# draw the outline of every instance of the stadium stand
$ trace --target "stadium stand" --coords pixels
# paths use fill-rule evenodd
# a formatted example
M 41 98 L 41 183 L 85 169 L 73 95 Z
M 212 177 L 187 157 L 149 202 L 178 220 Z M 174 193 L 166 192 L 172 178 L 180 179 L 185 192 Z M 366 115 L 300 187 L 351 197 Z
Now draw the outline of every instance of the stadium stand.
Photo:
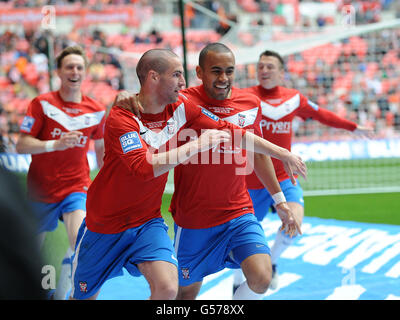
M 162 17 L 165 3 L 157 1 L 56 1 L 56 14 L 68 27 L 53 32 L 35 27 L 36 19 L 43 19 L 43 15 L 35 16 L 44 5 L 52 5 L 53 1 L 22 0 L 0 2 L 0 86 L 2 93 L 0 97 L 0 116 L 2 143 L 1 150 L 13 152 L 19 125 L 28 103 L 36 95 L 57 87 L 57 78 L 49 70 L 48 36 L 54 40 L 54 50 L 55 54 L 70 43 L 76 42 L 84 46 L 90 59 L 87 78 L 83 88 L 85 94 L 94 96 L 105 105 L 110 105 L 116 92 L 122 89 L 132 87 L 135 58 L 146 50 L 156 47 L 168 47 L 181 54 L 181 39 L 176 4 L 167 10 L 167 20 L 162 20 L 166 27 L 158 28 L 159 24 L 146 24 L 146 17 L 153 16 Z M 399 47 L 400 29 L 393 29 L 360 35 L 314 48 L 286 57 L 287 66 L 290 76 L 287 80 L 288 84 L 301 90 L 320 105 L 363 124 L 374 126 L 379 137 L 398 134 L 400 127 L 400 58 Z M 290 29 L 283 8 L 293 0 L 255 1 L 195 1 L 216 14 L 242 25 L 247 20 L 250 26 L 273 27 L 268 39 L 276 42 L 299 38 L 316 33 L 337 21 L 337 16 L 323 17 L 325 22 L 318 21 L 319 16 L 311 22 L 307 16 L 300 15 L 301 21 Z M 224 41 L 234 49 L 244 46 L 254 46 L 266 41 L 242 27 L 235 42 L 222 35 L 228 31 L 221 32 L 221 23 L 214 22 L 201 12 L 192 8 L 187 33 L 187 51 L 197 53 L 207 42 Z M 395 8 L 393 1 L 389 0 L 351 1 L 357 12 L 357 23 L 363 24 L 373 23 L 381 19 L 381 15 Z M 319 138 L 327 139 L 331 137 L 332 129 L 312 122 L 297 123 L 296 139 L 303 141 Z M 237 74 L 238 86 L 252 85 L 255 81 L 255 65 L 238 65 Z M 336 8 L 337 14 L 350 1 L 344 0 Z M 320 0 L 315 3 L 337 4 L 330 0 Z M 120 52 L 125 54 L 132 60 L 127 64 Z M 196 80 L 190 65 L 191 81 Z M 18 26 L 19 19 L 25 19 L 23 25 Z

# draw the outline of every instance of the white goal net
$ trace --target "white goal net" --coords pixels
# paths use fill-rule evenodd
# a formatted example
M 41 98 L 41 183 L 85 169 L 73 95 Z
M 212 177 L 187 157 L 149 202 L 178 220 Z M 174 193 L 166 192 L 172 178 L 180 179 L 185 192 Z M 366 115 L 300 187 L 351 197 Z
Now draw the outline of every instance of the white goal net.
M 319 105 L 360 124 L 373 127 L 375 131 L 373 140 L 363 139 L 343 130 L 327 127 L 313 120 L 307 121 L 296 120 L 294 124 L 294 144 L 291 151 L 302 156 L 307 162 L 309 173 L 307 181 L 300 179 L 306 195 L 383 192 L 396 192 L 400 190 L 400 19 L 367 25 L 347 27 L 341 25 L 326 29 L 325 31 L 307 35 L 301 32 L 289 34 L 276 32 L 268 41 L 248 47 L 234 49 L 237 63 L 237 86 L 244 87 L 257 84 L 255 66 L 260 53 L 267 49 L 279 52 L 285 59 L 287 73 L 285 85 L 299 90 L 306 96 Z M 235 38 L 231 35 L 230 39 L 240 39 L 237 29 Z

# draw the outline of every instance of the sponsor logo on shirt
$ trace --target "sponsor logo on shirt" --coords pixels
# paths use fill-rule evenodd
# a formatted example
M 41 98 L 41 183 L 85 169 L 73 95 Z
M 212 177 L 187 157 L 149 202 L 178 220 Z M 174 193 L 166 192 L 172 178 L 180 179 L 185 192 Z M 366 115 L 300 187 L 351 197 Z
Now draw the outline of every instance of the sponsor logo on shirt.
M 215 115 L 211 112 L 203 108 L 202 109 L 202 113 L 204 114 L 215 121 L 218 121 L 219 119 L 219 117 Z
M 53 138 L 56 138 L 64 136 L 66 133 L 67 132 L 63 132 L 60 128 L 54 128 L 52 132 L 50 133 Z M 88 136 L 81 135 L 83 136 L 80 136 L 78 141 L 76 145 L 78 147 L 85 147 L 88 140 Z
M 317 104 L 316 104 L 310 100 L 307 101 L 310 106 L 316 111 L 318 111 L 318 107 L 319 108 Z
M 119 137 L 123 152 L 125 153 L 138 149 L 142 148 L 142 144 L 140 140 L 139 136 L 137 132 L 129 132 Z
M 285 134 L 290 133 L 291 127 L 291 122 L 289 121 L 268 121 L 264 119 L 260 121 L 260 127 L 262 131 L 264 127 L 267 131 L 271 131 L 274 134 Z
M 31 130 L 35 121 L 35 119 L 31 117 L 27 116 L 25 116 L 21 125 L 20 129 L 24 131 L 31 132 Z
M 139 135 L 143 135 L 146 134 L 149 130 L 150 129 L 145 128 L 139 132 L 141 134 Z

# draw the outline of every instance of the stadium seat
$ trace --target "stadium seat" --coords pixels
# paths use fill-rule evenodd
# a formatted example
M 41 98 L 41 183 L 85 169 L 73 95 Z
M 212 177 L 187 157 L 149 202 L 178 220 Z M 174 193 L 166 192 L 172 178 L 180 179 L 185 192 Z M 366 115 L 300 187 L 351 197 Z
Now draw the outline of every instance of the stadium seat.
M 258 4 L 253 0 L 238 0 L 238 4 L 246 11 L 250 13 L 256 13 L 260 11 L 260 8 Z

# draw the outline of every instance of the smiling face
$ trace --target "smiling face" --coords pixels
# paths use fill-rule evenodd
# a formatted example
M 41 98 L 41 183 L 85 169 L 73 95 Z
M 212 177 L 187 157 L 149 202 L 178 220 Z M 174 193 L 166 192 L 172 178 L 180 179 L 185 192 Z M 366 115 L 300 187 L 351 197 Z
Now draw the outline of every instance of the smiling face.
M 232 84 L 234 80 L 235 62 L 234 55 L 230 52 L 219 52 L 209 51 L 204 61 L 203 66 L 197 66 L 196 70 L 198 78 L 201 79 L 205 90 L 208 96 L 217 100 L 223 100 L 230 97 Z
M 264 56 L 264 55 L 260 57 L 257 66 L 257 77 L 260 84 L 263 88 L 267 89 L 271 89 L 277 86 L 282 84 L 284 77 L 284 69 L 277 57 L 271 56 Z
M 81 85 L 84 79 L 86 70 L 85 67 L 85 62 L 83 57 L 79 55 L 75 54 L 69 54 L 62 59 L 61 64 L 57 70 L 57 73 L 61 80 L 61 86 L 63 90 L 69 92 L 76 91 L 80 91 Z

